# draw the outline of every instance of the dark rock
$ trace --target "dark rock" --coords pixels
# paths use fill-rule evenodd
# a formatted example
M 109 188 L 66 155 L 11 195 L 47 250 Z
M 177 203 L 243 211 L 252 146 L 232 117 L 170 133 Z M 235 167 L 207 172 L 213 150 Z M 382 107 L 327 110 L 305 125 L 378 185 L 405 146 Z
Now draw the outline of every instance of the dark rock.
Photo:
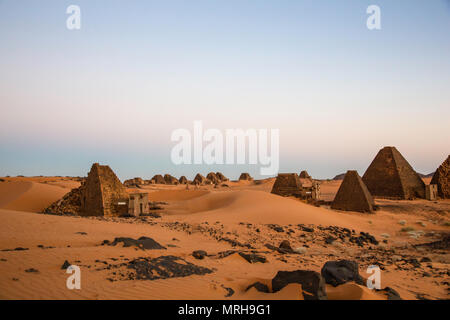
M 388 298 L 388 300 L 402 300 L 402 299 L 398 293 L 398 292 L 393 289 L 389 287 L 386 287 L 386 288 L 378 290 L 376 289 L 377 292 L 382 292 L 386 294 Z
M 260 282 L 256 282 L 247 287 L 245 291 L 247 291 L 254 287 L 257 291 L 265 293 L 269 293 L 270 292 L 268 286 Z
M 274 293 L 279 291 L 287 285 L 291 283 L 296 283 L 301 284 L 303 291 L 303 295 L 305 300 L 327 300 L 327 296 L 325 286 L 325 282 L 321 275 L 317 272 L 313 271 L 301 270 L 295 271 L 279 271 L 276 276 L 272 280 L 272 289 Z
M 288 240 L 284 240 L 280 243 L 279 248 L 280 249 L 282 249 L 288 251 L 293 251 L 289 241 Z
M 33 268 L 28 268 L 30 269 L 26 269 L 25 272 L 30 273 L 39 273 L 39 271 L 38 270 Z
M 420 261 L 421 262 L 432 262 L 432 260 L 431 259 L 427 257 L 423 257 Z
M 66 259 L 65 261 L 61 267 L 61 269 L 66 269 L 71 265 Z
M 337 238 L 330 236 L 329 236 L 324 239 L 326 244 L 332 244 L 336 239 L 337 241 Z
M 192 256 L 197 259 L 204 259 L 205 256 L 207 256 L 207 252 L 203 250 L 197 250 L 192 253 Z
M 227 295 L 226 293 L 225 297 L 231 297 L 235 292 L 232 288 L 226 287 L 222 285 L 222 289 L 223 288 L 227 291 Z
M 329 261 L 325 263 L 321 270 L 321 274 L 327 284 L 331 284 L 335 287 L 339 285 L 343 284 L 349 281 L 354 281 L 359 284 L 364 285 L 364 282 L 362 278 L 359 273 L 358 267 L 358 263 L 354 261 L 346 260 L 340 260 L 338 261 Z
M 150 259 L 152 258 L 138 258 L 133 260 L 128 263 L 128 268 L 134 270 L 135 274 L 128 275 L 132 279 L 134 278 L 138 280 L 151 280 L 172 278 L 179 277 L 184 277 L 194 275 L 205 275 L 213 272 L 212 270 L 199 266 L 193 264 L 179 257 L 173 256 L 159 256 L 161 257 Z
M 240 252 L 238 254 L 250 263 L 258 263 L 258 262 L 262 263 L 266 263 L 267 261 L 267 260 L 264 256 L 252 253 L 246 254 L 248 253 Z
M 161 245 L 151 238 L 143 236 L 144 237 L 141 237 L 137 240 L 130 238 L 123 237 L 115 238 L 113 242 L 109 245 L 114 245 L 114 246 L 120 242 L 122 242 L 124 247 L 136 246 L 137 247 L 143 249 L 155 250 L 160 249 L 167 249 Z

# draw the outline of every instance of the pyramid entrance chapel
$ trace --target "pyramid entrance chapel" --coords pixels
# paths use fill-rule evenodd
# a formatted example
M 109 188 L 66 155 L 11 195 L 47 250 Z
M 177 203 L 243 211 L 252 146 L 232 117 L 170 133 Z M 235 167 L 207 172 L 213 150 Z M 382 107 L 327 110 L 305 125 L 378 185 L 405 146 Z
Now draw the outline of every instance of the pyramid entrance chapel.
M 362 179 L 372 196 L 376 197 L 398 199 L 404 199 L 425 198 L 425 185 L 422 179 L 414 170 L 411 166 L 395 147 L 389 146 L 380 150 L 364 174 Z
M 375 204 L 373 198 L 370 193 L 366 186 L 359 175 L 356 170 L 348 170 L 331 206 L 331 208 L 337 210 L 362 212 L 373 213 Z

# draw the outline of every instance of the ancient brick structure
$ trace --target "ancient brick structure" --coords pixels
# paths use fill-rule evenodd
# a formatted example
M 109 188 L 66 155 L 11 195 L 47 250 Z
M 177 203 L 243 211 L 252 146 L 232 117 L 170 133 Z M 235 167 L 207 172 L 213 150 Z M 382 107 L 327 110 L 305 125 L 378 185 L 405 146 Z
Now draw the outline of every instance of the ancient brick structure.
M 217 177 L 220 181 L 221 182 L 229 181 L 230 180 L 221 173 L 222 172 L 217 172 L 216 175 Z
M 305 194 L 298 176 L 296 173 L 287 173 L 285 174 L 278 174 L 278 175 L 272 189 L 271 193 L 283 196 L 290 196 L 301 197 Z
M 429 184 L 431 185 L 426 185 L 426 199 L 432 201 L 436 200 L 438 195 L 438 189 L 436 184 Z
M 372 213 L 374 210 L 374 201 L 368 189 L 361 178 L 357 172 L 353 170 L 348 170 L 331 206 L 332 209 L 347 211 L 352 211 Z
M 185 176 L 181 176 L 179 179 L 179 183 L 182 184 L 187 184 L 188 182 L 187 178 Z
M 425 185 L 422 179 L 414 170 L 411 166 L 395 147 L 383 147 L 378 153 L 364 174 L 362 179 L 370 192 L 373 196 L 387 198 L 402 199 L 425 198 Z
M 166 184 L 166 183 L 162 175 L 156 174 L 158 175 L 152 176 L 154 177 L 150 180 L 152 180 L 156 183 L 154 184 Z
M 239 180 L 253 181 L 253 179 L 250 175 L 249 173 L 242 173 L 239 178 Z
M 299 178 L 306 179 L 312 179 L 311 177 L 306 170 L 304 170 L 299 174 Z
M 81 190 L 81 215 L 96 216 L 103 216 L 120 215 L 126 213 L 128 208 L 127 203 L 128 199 L 128 195 L 125 188 L 110 167 L 106 165 L 100 165 L 97 163 L 93 164 L 86 180 Z M 125 203 L 124 206 L 120 204 Z
M 177 179 L 169 174 L 165 174 L 164 176 L 164 180 L 166 184 L 171 185 L 178 185 L 179 183 L 178 179 Z
M 199 185 L 203 185 L 209 182 L 207 180 L 203 175 L 202 176 L 199 172 L 195 177 L 192 183 L 195 184 Z
M 442 164 L 436 171 L 432 179 L 430 184 L 437 184 L 438 197 L 446 199 L 450 198 L 450 180 L 449 176 L 450 172 L 450 154 L 445 161 Z
M 148 214 L 149 212 L 148 197 L 148 193 L 133 193 L 129 195 L 128 210 L 128 214 L 134 216 L 138 216 L 144 214 Z
M 211 172 L 207 175 L 206 179 L 210 181 L 210 183 L 215 185 L 216 184 L 217 184 L 221 182 L 217 176 L 216 174 L 217 173 Z

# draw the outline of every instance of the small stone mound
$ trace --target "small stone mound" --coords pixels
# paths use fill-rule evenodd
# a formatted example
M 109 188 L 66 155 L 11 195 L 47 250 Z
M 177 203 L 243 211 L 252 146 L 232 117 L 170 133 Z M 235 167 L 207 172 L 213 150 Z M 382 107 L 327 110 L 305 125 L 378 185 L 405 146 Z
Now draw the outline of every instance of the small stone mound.
M 169 174 L 165 174 L 164 176 L 164 180 L 166 184 L 171 185 L 178 185 L 179 183 L 178 179 L 177 179 Z
M 72 190 L 65 195 L 59 200 L 51 204 L 50 206 L 43 210 L 44 213 L 61 215 L 66 214 L 78 215 L 81 210 L 81 192 L 82 194 L 81 187 L 72 189 Z
M 357 284 L 364 285 L 364 282 L 362 278 L 359 273 L 358 267 L 358 263 L 354 261 L 346 260 L 340 260 L 338 261 L 329 261 L 325 263 L 321 270 L 321 274 L 327 284 L 331 284 L 335 287 L 350 281 L 355 281 Z
M 179 179 L 179 183 L 182 184 L 187 184 L 188 182 L 187 178 L 185 176 L 181 176 Z
M 151 180 L 153 180 L 155 184 L 166 184 L 166 183 L 162 175 L 158 174 L 156 176 L 155 174 Z
M 203 275 L 212 273 L 213 271 L 207 268 L 195 265 L 179 257 L 173 256 L 162 256 L 154 259 L 148 258 L 140 258 L 133 260 L 128 263 L 128 268 L 134 270 L 134 274 L 129 276 L 128 279 L 147 280 L 166 279 L 168 278 L 185 277 L 193 275 Z
M 146 250 L 144 249 L 152 250 L 163 249 L 167 249 L 151 238 L 143 236 L 144 237 L 141 237 L 137 240 L 130 238 L 125 237 L 121 237 L 115 238 L 113 242 L 110 245 L 114 246 L 121 242 L 123 243 L 123 247 L 129 247 L 134 246 Z
M 241 173 L 240 178 L 239 176 L 239 181 L 243 180 L 244 181 L 253 181 L 253 179 L 250 175 L 249 173 Z

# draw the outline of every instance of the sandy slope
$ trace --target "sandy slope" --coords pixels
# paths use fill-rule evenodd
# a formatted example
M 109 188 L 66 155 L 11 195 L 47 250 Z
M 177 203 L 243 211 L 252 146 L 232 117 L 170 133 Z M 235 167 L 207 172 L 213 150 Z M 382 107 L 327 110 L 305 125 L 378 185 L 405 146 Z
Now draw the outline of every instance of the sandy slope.
M 432 203 L 424 200 L 406 201 L 380 201 L 382 209 L 374 215 L 336 211 L 308 205 L 296 199 L 280 197 L 269 193 L 273 180 L 259 184 L 231 182 L 228 187 L 215 188 L 209 187 L 185 190 L 185 186 L 150 186 L 139 191 L 148 191 L 150 200 L 167 202 L 161 213 L 162 218 L 150 218 L 144 221 L 119 218 L 107 219 L 55 216 L 32 213 L 40 211 L 79 184 L 73 180 L 61 178 L 20 178 L 0 183 L 0 299 L 225 299 L 228 287 L 234 290 L 233 299 L 302 299 L 299 285 L 289 285 L 276 294 L 261 293 L 254 289 L 244 291 L 250 284 L 259 281 L 268 284 L 278 271 L 302 269 L 320 271 L 325 261 L 341 259 L 358 259 L 376 253 L 368 248 L 359 248 L 340 241 L 332 245 L 326 245 L 317 233 L 310 234 L 298 230 L 297 224 L 329 226 L 339 226 L 370 233 L 381 240 L 381 234 L 389 233 L 389 243 L 379 245 L 395 248 L 397 254 L 432 258 L 432 269 L 415 270 L 406 268 L 403 264 L 386 265 L 382 278 L 383 286 L 393 287 L 405 298 L 414 299 L 419 292 L 430 298 L 446 298 L 448 294 L 444 286 L 450 255 L 399 248 L 409 244 L 432 239 L 432 235 L 422 239 L 413 239 L 400 230 L 399 220 L 405 220 L 407 226 L 416 226 L 419 219 L 427 224 L 419 228 L 431 234 L 449 230 L 440 223 L 448 217 L 449 200 Z M 128 280 L 108 281 L 117 277 L 105 265 L 123 263 L 138 257 L 157 257 L 162 255 L 175 255 L 195 264 L 215 270 L 212 274 L 150 281 Z M 268 263 L 250 264 L 237 253 L 222 259 L 209 257 L 198 261 L 191 256 L 192 251 L 202 249 L 213 255 L 221 251 L 240 248 L 218 239 L 224 237 L 250 244 L 267 258 Z M 385 299 L 385 296 L 353 283 L 336 287 L 326 286 L 329 299 Z M 167 250 L 143 250 L 118 246 L 100 246 L 102 241 L 122 237 L 138 238 L 147 235 L 166 247 Z M 67 275 L 61 266 L 66 259 L 82 268 L 82 291 L 70 291 L 65 286 Z M 288 238 L 293 247 L 308 246 L 304 255 L 282 255 L 265 248 L 264 243 L 278 244 Z M 268 224 L 275 224 L 294 229 L 292 234 L 274 232 Z M 360 263 L 360 273 L 364 276 L 366 267 L 373 262 L 362 259 Z M 331 181 L 325 188 L 331 197 L 338 184 Z M 2 251 L 18 247 L 29 248 L 24 251 Z M 429 277 L 421 275 L 425 270 L 436 273 Z M 38 273 L 25 273 L 28 268 L 38 269 Z M 432 224 L 429 217 L 438 222 Z

